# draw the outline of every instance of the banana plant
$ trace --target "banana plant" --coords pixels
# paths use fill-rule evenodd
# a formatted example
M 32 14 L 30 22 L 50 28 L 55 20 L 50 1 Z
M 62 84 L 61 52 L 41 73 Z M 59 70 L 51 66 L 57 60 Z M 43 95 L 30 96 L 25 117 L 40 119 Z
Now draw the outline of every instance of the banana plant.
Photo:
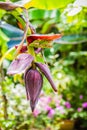
M 39 97 L 43 84 L 43 79 L 42 74 L 45 75 L 45 76 L 48 80 L 55 92 L 57 91 L 56 87 L 51 75 L 50 71 L 48 67 L 45 63 L 46 62 L 42 63 L 37 62 L 37 58 L 36 57 L 43 49 L 44 48 L 51 48 L 52 46 L 52 42 L 53 40 L 61 38 L 61 34 L 50 34 L 46 35 L 37 34 L 36 31 L 30 23 L 29 20 L 28 16 L 28 12 L 26 8 L 23 6 L 18 5 L 20 4 L 15 4 L 8 2 L 0 2 L 0 8 L 5 10 L 14 15 L 17 20 L 20 21 L 20 22 L 23 27 L 24 35 L 23 33 L 22 39 L 19 45 L 14 47 L 15 49 L 14 59 L 10 65 L 7 71 L 8 76 L 9 75 L 13 75 L 23 73 L 24 75 L 25 88 L 26 88 L 27 99 L 30 99 L 30 105 L 33 112 L 34 110 Z M 22 13 L 24 14 L 20 15 L 21 10 L 24 12 Z M 24 46 L 25 39 L 26 41 L 25 45 Z M 43 59 L 43 55 L 41 55 L 42 57 Z

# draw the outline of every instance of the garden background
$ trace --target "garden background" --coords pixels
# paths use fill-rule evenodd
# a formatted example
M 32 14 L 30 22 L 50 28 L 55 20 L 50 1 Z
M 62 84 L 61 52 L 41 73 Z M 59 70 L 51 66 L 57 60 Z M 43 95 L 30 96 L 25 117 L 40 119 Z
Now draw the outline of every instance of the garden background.
M 69 123 L 72 127 L 74 124 L 67 122 L 71 120 L 75 124 L 73 130 L 87 130 L 87 90 L 86 92 L 87 86 L 87 0 L 52 0 L 41 0 L 43 1 L 37 0 L 31 0 L 31 2 L 28 0 L 25 1 L 23 0 L 20 5 L 24 5 L 26 9 L 27 7 L 30 22 L 36 30 L 36 32 L 41 34 L 58 33 L 62 33 L 62 38 L 58 40 L 53 41 L 53 45 L 52 48 L 45 48 L 43 52 L 44 58 L 49 66 L 55 83 L 57 87 L 58 91 L 57 93 L 53 92 L 52 88 L 44 76 L 44 83 L 43 88 L 40 95 L 39 100 L 34 112 L 32 114 L 29 103 L 26 98 L 25 86 L 24 84 L 23 75 L 7 76 L 7 69 L 14 58 L 14 53 L 15 49 L 11 50 L 12 47 L 20 43 L 23 35 L 22 24 L 21 26 L 20 20 L 17 16 L 25 14 L 19 10 L 7 11 L 0 8 L 0 130 L 61 130 L 69 130 Z M 42 58 L 38 56 L 38 61 L 42 62 Z M 64 121 L 67 121 L 65 128 L 63 127 Z M 19 3 L 21 1 L 15 0 L 10 1 Z M 5 0 L 0 1 L 6 2 Z

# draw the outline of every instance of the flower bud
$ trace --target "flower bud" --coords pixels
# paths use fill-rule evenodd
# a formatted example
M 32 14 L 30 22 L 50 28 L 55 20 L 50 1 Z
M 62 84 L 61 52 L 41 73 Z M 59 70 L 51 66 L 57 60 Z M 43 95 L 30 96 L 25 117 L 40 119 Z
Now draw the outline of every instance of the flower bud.
M 30 97 L 30 105 L 33 112 L 34 110 L 34 109 L 38 100 L 38 98 L 40 94 L 42 87 L 43 83 L 43 79 L 42 76 L 38 70 L 34 69 L 28 69 L 25 74 L 25 84 L 27 96 L 28 100 Z

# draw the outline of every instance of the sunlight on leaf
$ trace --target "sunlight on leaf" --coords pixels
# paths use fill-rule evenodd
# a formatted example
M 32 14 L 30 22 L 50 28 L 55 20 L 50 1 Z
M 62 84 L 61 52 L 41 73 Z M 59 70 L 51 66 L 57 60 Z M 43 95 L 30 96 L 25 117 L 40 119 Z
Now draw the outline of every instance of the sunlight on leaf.
M 77 0 L 74 2 L 74 6 L 78 6 L 87 7 L 87 0 Z
M 41 0 L 43 1 L 37 0 L 30 0 L 32 1 L 28 0 L 26 1 L 22 0 L 22 1 L 17 2 L 18 5 L 20 3 L 27 9 L 31 7 L 35 7 L 41 9 L 45 9 L 49 10 L 53 9 L 62 8 L 66 6 L 68 6 L 66 5 L 74 0 L 66 0 L 68 1 L 64 0 L 59 1 L 61 0 Z
M 1 18 L 5 13 L 5 11 L 0 9 L 0 20 Z
M 73 7 L 68 13 L 67 15 L 69 16 L 73 16 L 79 13 L 82 9 L 82 7 Z
M 14 56 L 12 54 L 12 58 L 10 54 L 13 50 L 14 51 L 15 48 L 14 47 L 10 49 L 2 56 L 2 58 L 0 60 L 0 67 L 2 63 L 5 58 L 9 59 L 13 59 Z

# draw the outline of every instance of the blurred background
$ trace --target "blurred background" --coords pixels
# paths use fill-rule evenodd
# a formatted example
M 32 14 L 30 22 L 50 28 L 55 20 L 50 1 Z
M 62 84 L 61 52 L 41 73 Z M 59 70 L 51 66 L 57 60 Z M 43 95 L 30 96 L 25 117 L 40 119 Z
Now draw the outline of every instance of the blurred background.
M 31 23 L 36 30 L 36 32 L 42 34 L 55 33 L 60 33 L 64 36 L 59 40 L 54 40 L 52 48 L 44 49 L 44 56 L 51 71 L 53 78 L 59 92 L 54 93 L 49 84 L 46 78 L 44 76 L 44 83 L 38 103 L 35 110 L 33 114 L 30 109 L 29 101 L 27 101 L 26 96 L 25 88 L 23 79 L 23 75 L 7 76 L 7 69 L 14 57 L 14 50 L 10 51 L 10 53 L 7 53 L 9 49 L 15 45 L 20 43 L 23 33 L 23 32 L 19 27 L 19 23 L 11 12 L 0 9 L 0 62 L 3 58 L 3 64 L 0 64 L 0 130 L 86 130 L 87 128 L 87 0 L 68 0 L 68 2 L 64 1 L 63 6 L 57 8 L 56 6 L 60 4 L 61 6 L 61 2 L 55 5 L 54 9 L 49 10 L 51 7 L 50 1 L 48 1 L 47 10 L 40 3 L 34 7 L 28 9 L 29 19 Z M 20 2 L 15 0 L 11 2 Z

